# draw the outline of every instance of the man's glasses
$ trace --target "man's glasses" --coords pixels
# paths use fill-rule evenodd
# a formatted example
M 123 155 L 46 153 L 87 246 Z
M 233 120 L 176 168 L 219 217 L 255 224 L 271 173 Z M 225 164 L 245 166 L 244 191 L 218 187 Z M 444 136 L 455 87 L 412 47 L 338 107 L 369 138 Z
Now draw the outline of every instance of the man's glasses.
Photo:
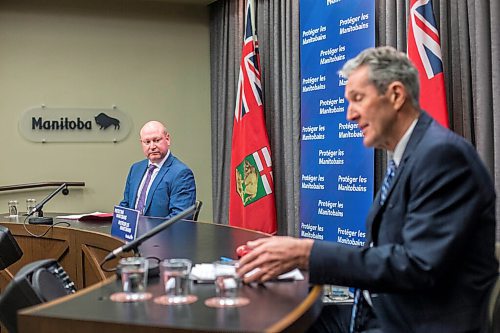
M 154 138 L 152 139 L 140 140 L 143 145 L 148 146 L 152 143 L 156 145 L 157 145 L 165 138 Z

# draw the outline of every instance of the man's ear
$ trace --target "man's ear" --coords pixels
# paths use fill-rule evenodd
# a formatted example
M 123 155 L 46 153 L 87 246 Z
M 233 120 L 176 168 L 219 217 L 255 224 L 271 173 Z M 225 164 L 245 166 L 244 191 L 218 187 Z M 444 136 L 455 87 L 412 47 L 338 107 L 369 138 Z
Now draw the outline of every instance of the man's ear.
M 396 110 L 400 110 L 406 101 L 408 96 L 407 95 L 407 91 L 404 85 L 399 81 L 393 81 L 388 87 L 388 91 L 389 95 L 388 96 L 391 102 Z

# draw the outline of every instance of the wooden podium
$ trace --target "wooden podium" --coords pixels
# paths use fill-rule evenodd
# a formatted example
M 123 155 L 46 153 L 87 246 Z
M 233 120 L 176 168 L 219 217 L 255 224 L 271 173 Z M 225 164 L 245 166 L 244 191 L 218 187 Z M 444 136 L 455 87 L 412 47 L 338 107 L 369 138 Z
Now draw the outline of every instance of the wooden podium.
M 0 224 L 8 228 L 15 238 L 23 252 L 22 258 L 17 262 L 4 271 L 0 271 L 0 292 L 4 289 L 18 270 L 27 264 L 42 259 L 54 259 L 58 261 L 76 285 L 78 290 L 104 280 L 113 274 L 101 270 L 99 266 L 100 261 L 113 249 L 123 245 L 122 241 L 109 235 L 110 223 L 68 221 L 72 227 L 58 226 L 54 227 L 42 237 L 38 238 L 31 235 L 26 231 L 22 223 L 8 222 L 4 219 Z M 43 234 L 51 226 L 39 225 L 26 225 L 27 230 L 36 235 Z M 56 219 L 56 223 L 62 221 Z

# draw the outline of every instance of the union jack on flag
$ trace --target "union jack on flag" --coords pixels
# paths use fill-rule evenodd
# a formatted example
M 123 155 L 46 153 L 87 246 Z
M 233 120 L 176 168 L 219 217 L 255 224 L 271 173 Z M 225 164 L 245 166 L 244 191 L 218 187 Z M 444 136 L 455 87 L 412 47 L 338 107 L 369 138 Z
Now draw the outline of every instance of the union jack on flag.
M 272 234 L 277 231 L 276 211 L 272 170 L 271 151 L 265 123 L 259 56 L 257 38 L 252 25 L 252 0 L 247 0 L 246 13 L 246 21 L 240 66 L 235 109 L 234 114 L 231 159 L 231 170 L 229 196 L 229 225 L 265 232 Z
M 256 36 L 253 31 L 251 20 L 251 11 L 250 2 L 248 0 L 246 14 L 246 26 L 239 73 L 239 77 L 237 91 L 237 101 L 235 109 L 235 120 L 239 122 L 242 117 L 256 107 L 262 107 L 262 95 L 261 80 L 260 65 L 258 49 L 258 44 Z
M 411 22 L 415 37 L 415 41 L 419 55 L 422 61 L 424 68 L 429 79 L 442 72 L 442 60 L 439 34 L 434 17 L 432 7 L 430 0 L 420 0 L 415 2 L 411 8 L 410 11 Z
M 410 17 L 408 29 L 408 55 L 419 71 L 420 85 L 421 90 L 420 97 L 420 107 L 425 110 L 443 126 L 448 127 L 448 116 L 446 102 L 446 98 L 440 40 L 439 34 L 433 12 L 432 4 L 431 0 L 410 0 Z

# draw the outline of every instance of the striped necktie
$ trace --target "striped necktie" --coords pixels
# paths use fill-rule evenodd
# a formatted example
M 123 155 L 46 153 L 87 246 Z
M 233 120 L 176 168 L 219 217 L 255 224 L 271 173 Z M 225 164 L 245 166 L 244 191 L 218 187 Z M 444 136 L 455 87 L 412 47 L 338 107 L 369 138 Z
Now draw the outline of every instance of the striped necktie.
M 360 331 L 360 328 L 363 323 L 363 312 L 366 312 L 366 307 L 370 306 L 366 300 L 363 294 L 363 290 L 359 288 L 355 289 L 353 305 L 351 315 L 351 320 L 349 330 L 350 333 L 355 333 Z M 381 188 L 380 193 L 380 204 L 382 206 L 387 198 L 388 191 L 395 174 L 397 168 L 395 163 L 393 159 L 391 159 L 388 166 Z
M 349 330 L 349 333 L 354 333 L 359 332 L 359 330 L 361 315 L 364 305 L 366 305 L 365 302 L 362 289 L 358 288 L 356 288 L 354 294 L 354 298 L 352 310 L 351 314 L 351 318 Z
M 146 195 L 152 176 L 153 173 L 156 167 L 154 164 L 150 164 L 147 171 L 146 180 L 145 178 L 144 184 L 141 190 L 139 198 L 136 206 L 136 210 L 138 210 L 142 215 L 144 208 L 146 199 Z
M 395 162 L 391 159 L 388 166 L 387 171 L 382 184 L 381 190 L 380 201 L 380 203 L 381 207 L 384 203 L 387 197 L 388 191 L 390 187 L 393 178 L 395 174 L 396 168 L 397 168 Z

